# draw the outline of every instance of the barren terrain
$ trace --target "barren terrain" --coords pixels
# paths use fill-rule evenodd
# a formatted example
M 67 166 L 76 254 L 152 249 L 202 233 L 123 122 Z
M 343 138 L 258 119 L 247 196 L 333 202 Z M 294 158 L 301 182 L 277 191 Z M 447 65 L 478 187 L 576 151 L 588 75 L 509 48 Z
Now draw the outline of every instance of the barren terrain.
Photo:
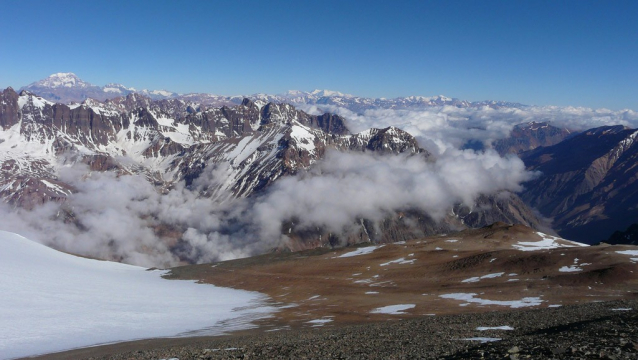
M 172 268 L 170 278 L 198 280 L 202 282 L 265 293 L 282 306 L 282 310 L 260 325 L 266 328 L 332 326 L 339 324 L 368 322 L 437 315 L 482 312 L 518 308 L 546 308 L 588 302 L 638 298 L 638 254 L 630 255 L 636 247 L 603 245 L 589 247 L 539 234 L 524 226 L 498 223 L 486 228 L 392 244 L 332 249 L 321 249 L 292 253 L 273 254 L 219 263 Z
M 167 277 L 174 279 L 191 279 L 216 285 L 266 293 L 280 309 L 273 316 L 257 323 L 258 328 L 228 337 L 205 338 L 206 331 L 187 334 L 182 338 L 133 342 L 58 354 L 55 359 L 91 357 L 106 358 L 158 358 L 164 356 L 181 358 L 248 358 L 252 353 L 256 358 L 299 357 L 319 358 L 420 357 L 477 358 L 492 351 L 493 358 L 519 354 L 534 358 L 557 350 L 560 358 L 570 358 L 567 354 L 614 352 L 635 357 L 638 346 L 632 338 L 636 331 L 636 301 L 638 297 L 638 249 L 634 246 L 585 246 L 536 232 L 524 226 L 498 223 L 485 228 L 385 245 L 365 245 L 336 249 L 327 248 L 291 253 L 277 253 L 231 261 L 173 268 Z M 596 348 L 589 349 L 598 336 L 607 339 Z M 569 349 L 570 344 L 581 344 L 579 348 Z M 604 332 L 614 332 L 615 338 Z

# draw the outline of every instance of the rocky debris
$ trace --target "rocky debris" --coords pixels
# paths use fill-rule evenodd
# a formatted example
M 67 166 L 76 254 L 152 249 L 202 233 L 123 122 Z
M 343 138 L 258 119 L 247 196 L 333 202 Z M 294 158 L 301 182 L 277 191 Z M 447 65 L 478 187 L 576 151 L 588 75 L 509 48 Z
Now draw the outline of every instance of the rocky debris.
M 411 320 L 395 321 L 340 327 L 325 327 L 303 330 L 286 328 L 268 332 L 256 331 L 251 334 L 209 338 L 195 338 L 179 345 L 162 345 L 161 339 L 152 345 L 140 342 L 92 348 L 93 356 L 80 357 L 72 352 L 48 355 L 47 359 L 162 359 L 319 359 L 524 359 L 635 359 L 638 355 L 638 301 L 617 301 L 615 302 L 591 303 L 552 309 L 425 317 Z M 500 326 L 505 324 L 515 328 L 510 331 L 496 330 L 478 331 L 477 326 Z M 612 311 L 617 308 L 634 309 L 627 311 Z
M 624 302 L 622 306 L 616 307 L 610 303 L 589 304 L 582 307 L 594 312 L 596 316 L 588 313 L 581 319 L 573 319 L 569 321 L 550 322 L 543 324 L 544 318 L 539 318 L 539 326 L 534 330 L 496 342 L 485 343 L 444 358 L 445 359 L 500 359 L 504 358 L 519 359 L 637 359 L 638 353 L 638 311 L 634 310 L 637 302 L 630 302 L 631 306 Z M 560 311 L 557 316 L 563 316 Z

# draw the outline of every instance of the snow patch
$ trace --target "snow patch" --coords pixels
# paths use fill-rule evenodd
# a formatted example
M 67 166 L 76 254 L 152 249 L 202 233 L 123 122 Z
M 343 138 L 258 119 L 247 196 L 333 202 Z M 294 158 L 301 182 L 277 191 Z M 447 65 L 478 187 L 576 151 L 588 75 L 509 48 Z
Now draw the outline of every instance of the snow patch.
M 557 237 L 549 235 L 540 232 L 536 232 L 537 235 L 541 236 L 542 240 L 535 242 L 519 242 L 516 244 L 512 245 L 512 247 L 518 250 L 523 251 L 532 251 L 552 249 L 558 248 L 573 247 L 586 247 L 590 245 L 588 245 L 567 240 Z
M 380 264 L 380 266 L 386 266 L 392 264 L 415 264 L 413 263 L 417 260 L 415 259 L 409 260 L 405 260 L 405 258 L 400 258 L 395 260 L 389 261 L 385 263 Z
M 460 306 L 465 306 L 471 303 L 476 303 L 483 306 L 487 305 L 491 305 L 508 306 L 511 308 L 517 308 L 537 306 L 544 302 L 538 297 L 526 297 L 520 300 L 492 300 L 477 298 L 475 293 L 453 293 L 440 295 L 438 296 L 445 299 L 450 299 L 466 301 L 466 303 Z
M 344 258 L 363 255 L 369 254 L 371 253 L 377 249 L 382 247 L 385 245 L 381 245 L 377 246 L 371 246 L 358 249 L 338 256 L 338 258 Z
M 323 319 L 318 319 L 307 321 L 307 323 L 312 324 L 314 324 L 313 328 L 314 327 L 319 327 L 324 326 L 324 325 L 333 321 L 333 319 L 325 318 L 321 318 Z
M 371 313 L 382 314 L 388 314 L 395 315 L 402 314 L 406 313 L 403 311 L 414 308 L 417 305 L 413 304 L 399 304 L 397 305 L 391 305 L 377 308 L 371 311 Z
M 621 254 L 625 255 L 638 256 L 638 250 L 625 250 L 623 251 L 617 251 L 615 252 Z
M 494 273 L 485 275 L 478 277 L 473 277 L 463 280 L 462 283 L 468 283 L 477 282 L 483 279 L 495 278 L 500 277 L 504 275 L 504 272 L 500 272 L 498 273 Z
M 500 330 L 509 331 L 514 330 L 514 328 L 510 326 L 498 326 L 494 327 L 477 327 L 476 330 L 481 331 L 496 330 Z
M 295 141 L 298 147 L 302 148 L 310 152 L 315 150 L 314 140 L 315 142 L 315 135 L 310 132 L 308 128 L 299 125 L 292 126 L 290 135 Z

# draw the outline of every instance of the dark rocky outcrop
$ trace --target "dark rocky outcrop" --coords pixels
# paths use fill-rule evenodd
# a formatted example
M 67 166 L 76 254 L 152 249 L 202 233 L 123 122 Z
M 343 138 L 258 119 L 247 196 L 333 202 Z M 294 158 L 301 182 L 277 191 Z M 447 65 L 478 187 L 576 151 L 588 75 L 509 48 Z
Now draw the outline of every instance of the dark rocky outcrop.
M 18 94 L 10 87 L 0 93 L 0 126 L 5 130 L 10 128 L 15 125 L 19 122 L 19 118 L 20 110 L 18 104 Z
M 638 223 L 634 223 L 628 227 L 625 231 L 616 231 L 604 242 L 610 244 L 619 244 L 638 245 Z

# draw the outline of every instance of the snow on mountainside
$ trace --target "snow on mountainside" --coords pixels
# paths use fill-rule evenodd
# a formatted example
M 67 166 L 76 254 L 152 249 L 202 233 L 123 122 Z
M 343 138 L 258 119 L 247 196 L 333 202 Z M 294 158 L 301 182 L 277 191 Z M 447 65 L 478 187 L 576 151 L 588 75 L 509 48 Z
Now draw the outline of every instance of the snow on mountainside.
M 117 263 L 82 258 L 53 250 L 16 234 L 0 231 L 0 307 L 0 358 L 5 359 L 29 356 L 117 341 L 174 336 L 204 329 L 199 334 L 218 334 L 251 327 L 251 322 L 269 315 L 274 309 L 263 304 L 267 298 L 259 293 L 223 288 L 184 281 L 162 279 L 166 271 L 153 270 Z
M 73 73 L 56 73 L 44 79 L 30 85 L 29 86 L 47 87 L 54 88 L 64 87 L 68 88 L 73 87 L 87 88 L 92 86 L 91 84 L 83 81 Z

